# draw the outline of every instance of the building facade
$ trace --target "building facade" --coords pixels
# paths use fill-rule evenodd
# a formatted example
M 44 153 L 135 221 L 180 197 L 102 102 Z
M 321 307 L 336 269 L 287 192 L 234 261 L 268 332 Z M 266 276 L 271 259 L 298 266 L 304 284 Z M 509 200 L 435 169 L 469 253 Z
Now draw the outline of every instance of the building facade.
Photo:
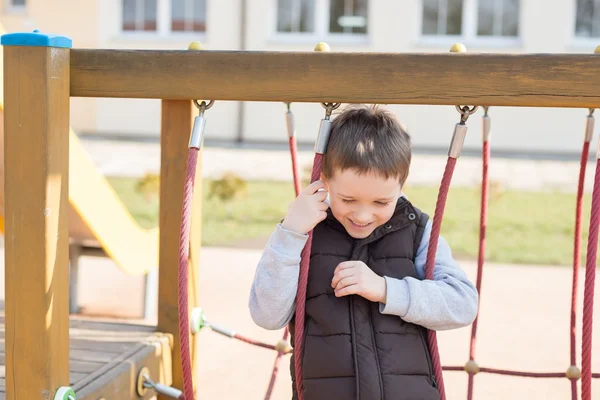
M 228 50 L 311 51 L 317 42 L 326 41 L 334 51 L 363 52 L 447 52 L 453 43 L 460 42 L 473 52 L 516 53 L 591 53 L 600 42 L 600 0 L 385 0 L 59 0 L 1 0 L 0 21 L 9 32 L 35 29 L 67 35 L 73 39 L 73 46 L 79 48 L 138 49 L 186 49 L 190 41 L 200 41 L 209 49 Z M 513 152 L 577 153 L 580 149 L 587 110 L 508 107 L 489 108 L 493 121 L 493 147 Z M 133 99 L 76 99 L 72 100 L 71 124 L 78 133 L 121 136 L 158 137 L 160 126 L 160 104 L 159 100 Z M 217 102 L 207 114 L 207 139 L 229 141 L 242 140 L 250 142 L 286 142 L 284 103 L 234 102 Z M 393 109 L 408 128 L 417 148 L 447 149 L 453 126 L 460 117 L 453 106 L 393 105 Z M 324 111 L 320 104 L 292 104 L 296 117 L 298 141 L 312 143 Z M 471 121 L 465 148 L 480 149 L 480 110 Z

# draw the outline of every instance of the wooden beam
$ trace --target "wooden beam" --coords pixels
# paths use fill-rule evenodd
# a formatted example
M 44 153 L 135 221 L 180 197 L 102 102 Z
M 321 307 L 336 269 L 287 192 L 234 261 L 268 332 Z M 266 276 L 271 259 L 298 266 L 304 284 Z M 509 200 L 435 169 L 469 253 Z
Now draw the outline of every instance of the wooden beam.
M 146 50 L 77 50 L 72 51 L 71 95 L 79 97 L 106 97 L 294 102 L 322 102 L 404 104 L 575 107 L 587 108 L 600 106 L 600 55 L 588 54 L 499 54 L 447 53 L 435 54 L 286 52 L 210 51 L 199 52 Z
M 173 386 L 183 391 L 183 379 L 181 369 L 178 304 L 178 280 L 179 240 L 185 176 L 187 167 L 188 144 L 193 125 L 194 110 L 196 109 L 190 101 L 162 101 L 161 141 L 160 206 L 159 216 L 160 242 L 159 255 L 158 330 L 173 335 Z M 188 289 L 188 305 L 190 310 L 198 305 L 198 279 L 201 221 L 201 184 L 201 158 L 199 157 L 196 175 L 196 182 L 190 234 L 189 274 Z M 190 350 L 192 358 L 193 377 L 197 377 L 196 341 L 194 336 L 190 336 Z
M 6 369 L 7 399 L 50 399 L 59 386 L 69 386 L 69 234 L 68 230 L 69 114 L 69 48 L 6 46 L 4 50 L 5 130 L 5 243 L 6 315 Z

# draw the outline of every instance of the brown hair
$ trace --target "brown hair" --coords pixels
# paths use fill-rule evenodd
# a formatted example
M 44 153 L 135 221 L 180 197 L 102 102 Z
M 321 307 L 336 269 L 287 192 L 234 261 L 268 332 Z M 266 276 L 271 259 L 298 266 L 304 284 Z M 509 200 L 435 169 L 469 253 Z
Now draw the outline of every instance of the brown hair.
M 343 110 L 337 117 L 332 120 L 332 126 L 326 153 L 324 154 L 322 174 L 326 179 L 331 178 L 336 171 L 343 171 L 347 169 L 355 169 L 359 174 L 373 172 L 379 174 L 385 178 L 398 178 L 399 182 L 403 185 L 408 175 L 411 159 L 411 139 L 404 127 L 392 112 L 382 106 L 350 105 Z

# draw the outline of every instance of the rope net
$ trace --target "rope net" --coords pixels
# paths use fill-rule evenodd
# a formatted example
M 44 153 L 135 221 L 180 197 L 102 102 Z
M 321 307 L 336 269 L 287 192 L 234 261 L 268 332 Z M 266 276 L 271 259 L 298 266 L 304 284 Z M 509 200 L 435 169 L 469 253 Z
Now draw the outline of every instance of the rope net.
M 582 352 L 581 371 L 576 365 L 576 306 L 580 263 L 584 185 L 593 121 L 593 117 L 590 111 L 585 138 L 581 154 L 575 213 L 575 235 L 574 239 L 571 308 L 570 313 L 570 365 L 565 372 L 536 372 L 498 369 L 479 366 L 476 362 L 476 343 L 479 312 L 472 325 L 468 361 L 464 366 L 443 366 L 440 359 L 435 331 L 428 331 L 428 343 L 432 358 L 434 372 L 441 399 L 445 400 L 445 391 L 442 371 L 465 371 L 468 375 L 467 399 L 472 400 L 475 374 L 483 373 L 532 378 L 566 378 L 570 381 L 572 400 L 577 400 L 577 381 L 581 378 L 582 400 L 592 400 L 591 379 L 600 378 L 600 373 L 591 372 L 593 316 L 593 300 L 600 217 L 600 153 L 597 158 L 592 197 L 592 205 L 587 250 L 582 333 Z M 180 236 L 179 281 L 179 311 L 180 319 L 179 330 L 181 345 L 181 359 L 185 390 L 179 400 L 193 399 L 193 391 L 189 347 L 189 330 L 187 296 L 187 286 L 190 220 L 198 149 L 190 148 L 186 176 Z M 294 358 L 295 362 L 295 379 L 299 400 L 303 400 L 301 355 L 303 351 L 305 305 L 312 235 L 312 230 L 302 252 L 296 305 Z M 489 141 L 490 121 L 486 110 L 484 117 L 484 138 L 482 146 L 482 171 L 479 243 L 476 279 L 476 287 L 481 300 L 481 293 L 484 268 L 489 188 L 490 145 Z M 456 154 L 449 154 L 438 194 L 427 255 L 425 279 L 433 279 L 436 251 L 449 189 L 460 149 Z M 273 391 L 281 359 L 285 355 L 293 352 L 287 341 L 290 332 L 286 326 L 281 341 L 276 345 L 267 344 L 236 333 L 227 333 L 223 330 L 213 329 L 217 332 L 255 346 L 277 351 L 265 400 L 269 400 Z M 289 144 L 296 197 L 301 189 L 297 160 L 297 147 L 295 137 L 290 135 Z M 321 173 L 323 154 L 316 152 L 314 158 L 310 183 L 319 179 Z

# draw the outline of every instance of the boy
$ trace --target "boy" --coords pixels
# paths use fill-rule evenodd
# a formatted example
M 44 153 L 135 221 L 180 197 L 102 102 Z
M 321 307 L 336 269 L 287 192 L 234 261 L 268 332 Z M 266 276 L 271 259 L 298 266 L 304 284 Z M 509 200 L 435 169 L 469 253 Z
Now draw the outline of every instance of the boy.
M 426 329 L 439 330 L 454 329 L 472 324 L 477 312 L 478 295 L 474 286 L 453 259 L 448 244 L 440 236 L 437 250 L 433 281 L 424 280 L 426 256 L 432 222 L 403 195 L 402 188 L 408 175 L 411 158 L 410 138 L 393 114 L 380 107 L 350 106 L 333 120 L 329 143 L 323 161 L 322 180 L 311 183 L 289 207 L 286 217 L 271 236 L 258 265 L 250 294 L 249 307 L 254 323 L 266 329 L 280 329 L 289 323 L 293 335 L 295 303 L 301 253 L 310 230 L 314 228 L 307 292 L 303 365 L 304 400 L 396 400 L 439 399 L 426 338 Z M 293 381 L 294 400 L 298 394 Z M 294 363 L 292 359 L 291 366 L 294 381 Z

